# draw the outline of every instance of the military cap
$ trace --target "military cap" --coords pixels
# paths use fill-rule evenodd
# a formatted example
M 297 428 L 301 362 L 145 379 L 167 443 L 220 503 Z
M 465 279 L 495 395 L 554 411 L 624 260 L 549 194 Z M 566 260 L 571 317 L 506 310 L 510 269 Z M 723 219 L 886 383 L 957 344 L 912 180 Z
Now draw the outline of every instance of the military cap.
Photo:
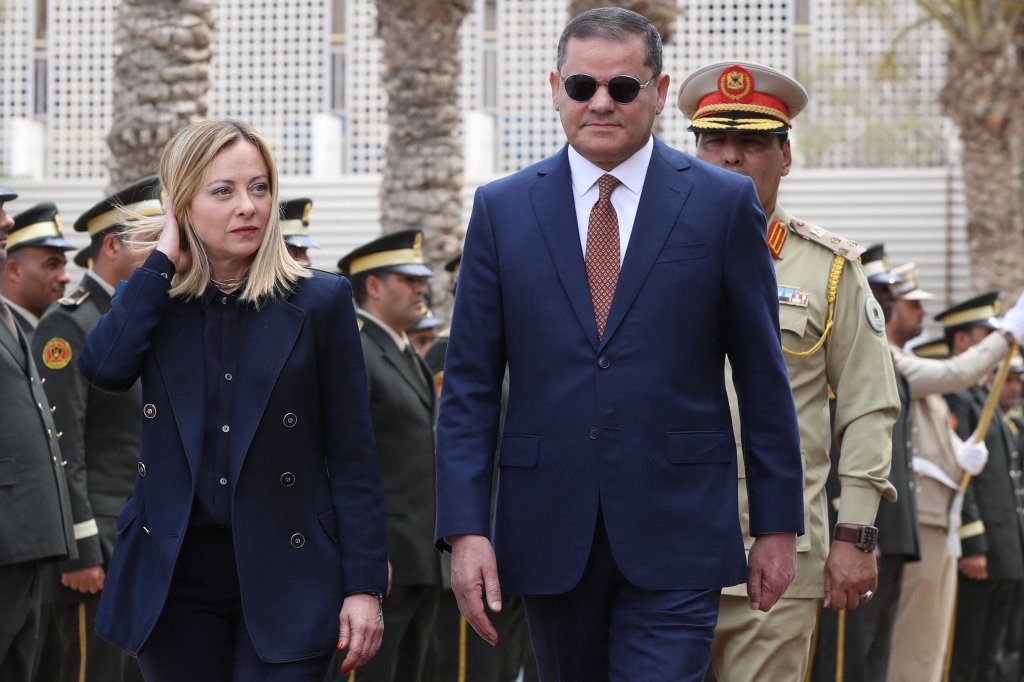
M 291 246 L 302 248 L 320 248 L 319 244 L 309 236 L 309 230 L 310 214 L 313 200 L 306 198 L 293 199 L 280 201 L 281 229 L 285 243 Z
M 999 303 L 999 290 L 992 290 L 954 305 L 936 314 L 934 319 L 942 324 L 944 328 L 948 330 L 971 326 L 979 326 L 994 330 L 1002 328 L 997 318 L 1000 312 Z
M 911 262 L 902 265 L 892 270 L 893 274 L 901 279 L 902 283 L 893 286 L 893 291 L 897 298 L 908 300 L 926 300 L 933 299 L 934 295 L 920 288 L 919 283 L 919 274 L 915 263 Z
M 419 321 L 415 323 L 405 330 L 408 332 L 413 332 L 436 328 L 442 325 L 443 323 L 440 319 L 435 316 L 430 308 L 424 306 L 423 310 L 423 314 Z
M 51 202 L 42 202 L 14 216 L 14 225 L 9 232 L 6 250 L 10 252 L 20 248 L 29 246 L 57 248 L 67 251 L 78 248 L 63 236 L 61 220 L 57 207 Z
M 1020 347 L 1015 347 L 1010 359 L 1009 371 L 1018 374 L 1024 373 L 1024 358 L 1021 357 Z
M 898 285 L 902 283 L 902 279 L 889 269 L 889 261 L 884 249 L 884 244 L 878 243 L 867 248 L 861 256 L 861 262 L 869 283 L 876 284 Z
M 124 225 L 133 221 L 139 216 L 153 216 L 165 214 L 165 202 L 162 195 L 162 188 L 158 176 L 152 175 L 140 179 L 122 188 L 93 206 L 79 217 L 73 225 L 76 232 L 87 232 L 90 238 L 114 227 Z
M 434 273 L 424 264 L 422 250 L 423 232 L 417 229 L 410 229 L 384 235 L 357 248 L 339 260 L 338 265 L 340 271 L 350 277 L 365 273 L 380 271 L 390 271 L 412 276 L 430 277 Z
M 91 268 L 92 264 L 92 248 L 90 244 L 77 251 L 73 258 L 73 262 L 78 266 L 87 269 Z
M 682 83 L 677 101 L 678 107 L 691 121 L 690 131 L 699 132 L 709 131 L 775 133 L 785 133 L 791 128 L 793 119 L 806 107 L 808 99 L 807 91 L 795 80 L 783 72 L 759 63 L 742 61 L 725 61 L 704 66 L 691 73 Z
M 448 272 L 453 273 L 457 278 L 461 263 L 462 254 L 461 252 L 449 260 L 444 264 L 444 269 Z
M 0 186 L 0 202 L 12 201 L 18 197 L 17 193 L 9 189 Z
M 921 358 L 940 359 L 947 358 L 950 354 L 948 345 L 944 337 L 939 337 L 924 341 L 914 346 L 909 350 Z

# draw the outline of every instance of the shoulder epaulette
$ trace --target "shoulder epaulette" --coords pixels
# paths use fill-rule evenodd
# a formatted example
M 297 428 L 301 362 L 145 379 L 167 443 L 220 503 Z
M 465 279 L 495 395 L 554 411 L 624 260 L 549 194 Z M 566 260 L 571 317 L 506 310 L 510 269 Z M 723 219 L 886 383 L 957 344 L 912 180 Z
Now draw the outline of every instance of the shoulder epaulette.
M 805 239 L 816 243 L 832 251 L 835 255 L 842 256 L 850 261 L 856 261 L 866 249 L 855 241 L 844 238 L 820 227 L 792 217 L 789 222 L 791 229 Z
M 83 287 L 80 287 L 69 294 L 57 300 L 59 304 L 66 307 L 77 307 L 90 297 L 91 293 Z

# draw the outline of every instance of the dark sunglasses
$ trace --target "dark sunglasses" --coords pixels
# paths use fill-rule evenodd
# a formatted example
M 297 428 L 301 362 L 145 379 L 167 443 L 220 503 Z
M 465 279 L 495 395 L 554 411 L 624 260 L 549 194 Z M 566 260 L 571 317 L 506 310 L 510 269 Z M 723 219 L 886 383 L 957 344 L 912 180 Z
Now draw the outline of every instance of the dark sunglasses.
M 600 83 L 606 85 L 610 97 L 619 104 L 627 104 L 636 100 L 642 90 L 650 85 L 656 78 L 652 78 L 645 83 L 641 83 L 636 77 L 625 75 L 619 75 L 605 81 L 601 81 L 589 75 L 583 74 L 574 74 L 560 80 L 564 87 L 567 95 L 572 99 L 579 102 L 587 102 L 594 96 Z

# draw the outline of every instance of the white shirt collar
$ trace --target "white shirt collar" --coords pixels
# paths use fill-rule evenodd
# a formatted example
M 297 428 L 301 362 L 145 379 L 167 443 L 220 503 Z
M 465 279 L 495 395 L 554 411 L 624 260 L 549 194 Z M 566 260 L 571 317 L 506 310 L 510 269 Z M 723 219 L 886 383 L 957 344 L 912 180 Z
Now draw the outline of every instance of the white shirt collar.
M 399 336 L 393 329 L 378 318 L 361 308 L 356 308 L 359 314 L 376 324 L 384 330 L 395 343 L 399 351 L 404 352 L 410 343 L 407 336 L 404 331 Z
M 10 299 L 4 296 L 4 300 L 12 310 L 14 310 L 21 314 L 28 322 L 33 329 L 38 326 L 39 321 L 39 317 L 38 317 L 26 309 L 10 300 Z
M 653 152 L 654 137 L 652 133 L 644 146 L 620 164 L 610 171 L 605 171 L 585 158 L 570 145 L 568 152 L 573 187 L 578 197 L 584 195 L 597 181 L 600 177 L 607 173 L 617 178 L 623 186 L 637 196 L 641 193 L 643 185 Z

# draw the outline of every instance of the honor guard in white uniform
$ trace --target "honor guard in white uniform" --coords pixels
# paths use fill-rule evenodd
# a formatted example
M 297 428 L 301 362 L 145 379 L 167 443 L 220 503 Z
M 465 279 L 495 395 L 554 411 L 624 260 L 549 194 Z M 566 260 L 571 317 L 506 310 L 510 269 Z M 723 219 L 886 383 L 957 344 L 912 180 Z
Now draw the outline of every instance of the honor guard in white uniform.
M 767 219 L 767 243 L 775 260 L 782 341 L 799 422 L 804 471 L 805 535 L 798 538 L 797 576 L 783 597 L 769 613 L 749 609 L 745 585 L 723 590 L 711 665 L 720 682 L 803 679 L 821 598 L 832 608 L 855 608 L 871 597 L 876 585 L 874 520 L 881 497 L 895 497 L 888 478 L 891 455 L 890 433 L 899 412 L 899 401 L 881 311 L 871 292 L 857 257 L 865 250 L 856 243 L 789 214 L 778 202 L 778 188 L 793 163 L 788 135 L 793 120 L 807 104 L 807 93 L 799 83 L 780 71 L 756 63 L 728 61 L 702 67 L 684 79 L 677 105 L 691 120 L 701 160 L 752 177 Z M 842 452 L 840 467 L 842 490 L 838 531 L 830 547 L 825 488 L 831 439 L 827 398 L 830 386 L 838 395 L 836 429 Z M 736 399 L 732 396 L 740 477 L 744 477 Z M 741 518 L 746 532 L 747 504 L 745 480 L 738 480 Z M 747 549 L 754 541 L 745 531 Z

